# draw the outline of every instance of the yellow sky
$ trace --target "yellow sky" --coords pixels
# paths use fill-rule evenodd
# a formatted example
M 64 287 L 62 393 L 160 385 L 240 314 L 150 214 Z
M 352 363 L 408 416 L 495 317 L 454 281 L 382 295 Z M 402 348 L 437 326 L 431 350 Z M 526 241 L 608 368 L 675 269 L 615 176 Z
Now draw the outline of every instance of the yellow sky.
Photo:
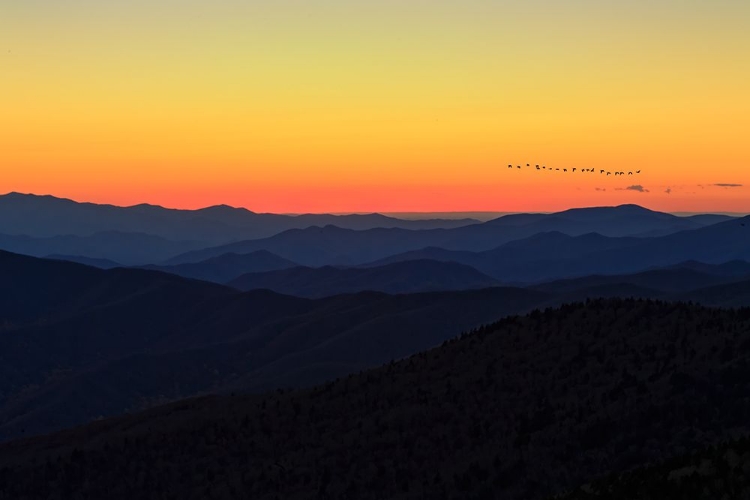
M 379 0 L 294 1 L 178 0 L 114 2 L 31 0 L 20 2 L 0 1 L 0 190 L 58 194 L 84 200 L 123 204 L 149 202 L 185 208 L 224 202 L 260 211 L 545 210 L 596 204 L 636 203 L 667 210 L 750 210 L 750 92 L 750 1 L 613 2 L 533 0 L 528 2 Z M 509 162 L 643 171 L 638 179 L 548 175 L 506 169 Z M 643 192 L 625 188 L 642 185 Z

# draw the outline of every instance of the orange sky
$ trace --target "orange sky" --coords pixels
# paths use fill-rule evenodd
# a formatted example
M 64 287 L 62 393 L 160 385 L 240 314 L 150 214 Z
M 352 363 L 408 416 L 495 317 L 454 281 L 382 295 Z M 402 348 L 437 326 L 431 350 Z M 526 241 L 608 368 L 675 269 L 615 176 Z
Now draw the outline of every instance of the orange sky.
M 637 203 L 660 210 L 750 212 L 750 93 L 746 92 L 750 81 L 750 2 L 716 1 L 611 2 L 534 0 L 519 5 L 487 0 L 448 1 L 280 0 L 276 2 L 172 0 L 116 2 L 30 0 L 0 7 L 0 190 L 55 194 L 80 200 L 122 204 L 149 203 L 192 208 L 221 203 L 275 212 L 554 210 L 575 206 Z M 507 170 L 507 163 L 618 170 L 642 169 L 642 175 L 622 178 Z

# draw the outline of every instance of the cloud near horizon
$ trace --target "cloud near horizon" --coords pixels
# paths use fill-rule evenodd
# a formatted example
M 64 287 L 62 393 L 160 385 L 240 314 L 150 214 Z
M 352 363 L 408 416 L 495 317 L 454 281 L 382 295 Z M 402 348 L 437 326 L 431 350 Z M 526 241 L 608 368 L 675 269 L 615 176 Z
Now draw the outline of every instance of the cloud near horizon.
M 628 190 L 635 191 L 643 193 L 646 193 L 651 192 L 647 189 L 643 187 L 645 186 L 639 185 L 632 185 L 625 188 L 618 189 L 621 190 Z
M 739 187 L 743 187 L 743 184 L 731 183 L 715 183 L 714 186 L 719 187 L 732 188 Z

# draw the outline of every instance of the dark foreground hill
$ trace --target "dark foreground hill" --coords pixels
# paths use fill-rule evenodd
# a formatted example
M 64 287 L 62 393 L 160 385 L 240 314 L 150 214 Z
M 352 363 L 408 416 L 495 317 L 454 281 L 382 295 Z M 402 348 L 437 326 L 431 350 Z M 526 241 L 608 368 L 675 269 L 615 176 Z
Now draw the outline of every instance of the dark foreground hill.
M 365 268 L 337 268 L 329 266 L 318 268 L 300 267 L 260 273 L 249 273 L 227 283 L 240 290 L 269 289 L 280 293 L 298 296 L 315 298 L 364 291 L 378 291 L 388 293 L 410 293 L 449 290 L 464 290 L 498 286 L 499 282 L 468 266 L 452 262 L 444 262 L 428 260 L 417 260 Z
M 559 493 L 600 477 L 696 450 L 750 430 L 750 310 L 715 310 L 692 305 L 617 299 L 574 304 L 502 320 L 422 354 L 311 389 L 254 396 L 215 396 L 178 402 L 140 414 L 98 422 L 82 428 L 0 446 L 0 498 L 109 498 L 212 499 L 379 498 L 483 498 L 536 499 Z

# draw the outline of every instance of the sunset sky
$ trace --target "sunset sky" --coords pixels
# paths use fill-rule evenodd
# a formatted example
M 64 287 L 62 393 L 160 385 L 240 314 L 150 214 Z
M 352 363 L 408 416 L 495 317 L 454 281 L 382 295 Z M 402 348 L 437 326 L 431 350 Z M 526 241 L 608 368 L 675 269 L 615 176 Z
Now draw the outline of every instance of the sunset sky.
M 0 192 L 21 191 L 124 205 L 146 202 L 184 209 L 223 203 L 259 211 L 285 212 L 530 210 L 547 211 L 577 206 L 634 203 L 666 211 L 750 211 L 750 0 L 595 1 L 409 0 L 0 0 Z M 620 177 L 507 169 L 508 163 L 616 170 L 642 170 L 641 175 Z

